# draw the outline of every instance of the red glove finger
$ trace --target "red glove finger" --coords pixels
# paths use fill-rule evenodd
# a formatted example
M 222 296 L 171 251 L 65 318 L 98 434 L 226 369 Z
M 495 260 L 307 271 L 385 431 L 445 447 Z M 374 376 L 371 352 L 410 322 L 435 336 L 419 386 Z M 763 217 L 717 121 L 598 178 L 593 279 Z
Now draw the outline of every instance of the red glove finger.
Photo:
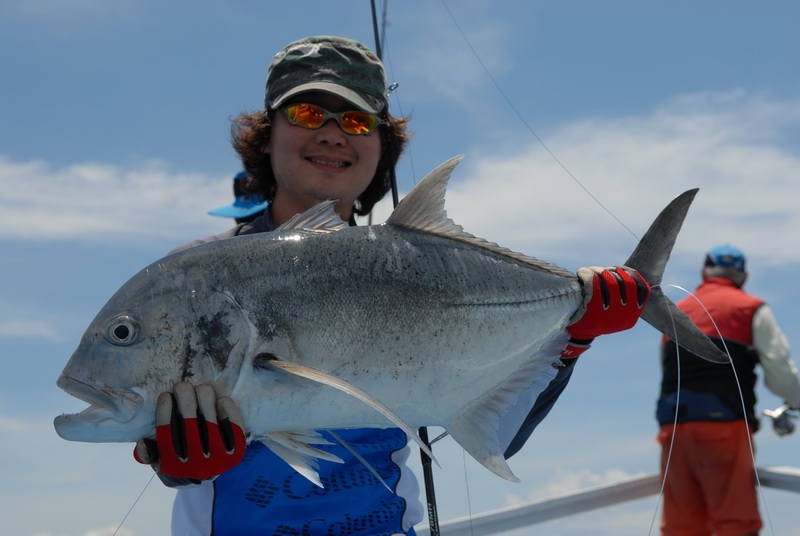
M 580 341 L 590 341 L 597 336 L 627 330 L 634 326 L 649 298 L 650 286 L 638 272 L 630 268 L 622 266 L 607 269 L 595 267 L 578 269 L 578 275 L 583 283 L 586 296 L 582 313 L 567 328 L 571 338 Z
M 223 473 L 240 463 L 244 456 L 246 443 L 244 434 L 240 427 L 228 421 L 225 425 L 234 439 L 232 449 L 226 445 L 219 424 L 208 422 L 201 418 L 194 419 L 183 419 L 183 428 L 179 434 L 174 433 L 177 427 L 166 425 L 156 428 L 156 441 L 159 446 L 161 464 L 158 470 L 164 474 L 175 477 L 202 480 L 210 479 Z M 179 444 L 175 444 L 176 437 L 180 437 Z
M 241 414 L 232 399 L 223 396 L 215 402 L 216 394 L 211 386 L 203 385 L 196 388 L 185 382 L 176 385 L 174 397 L 171 393 L 164 393 L 159 398 L 156 411 L 156 441 L 144 439 L 137 443 L 133 456 L 141 463 L 148 463 L 155 466 L 159 472 L 173 477 L 203 480 L 213 478 L 238 464 L 244 457 L 246 442 Z

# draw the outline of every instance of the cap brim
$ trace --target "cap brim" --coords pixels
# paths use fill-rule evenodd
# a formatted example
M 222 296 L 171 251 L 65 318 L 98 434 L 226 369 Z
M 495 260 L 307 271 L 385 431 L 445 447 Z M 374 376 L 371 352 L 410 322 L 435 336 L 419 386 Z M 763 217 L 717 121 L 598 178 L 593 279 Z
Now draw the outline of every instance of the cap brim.
M 355 106 L 360 110 L 365 112 L 377 114 L 384 110 L 386 106 L 385 100 L 377 98 L 373 96 L 356 92 L 346 87 L 329 82 L 310 82 L 295 87 L 273 99 L 268 105 L 269 109 L 275 109 L 292 97 L 305 92 L 319 91 L 332 94 L 345 100 Z
M 208 214 L 221 217 L 232 218 L 243 218 L 251 216 L 260 212 L 266 209 L 268 205 L 268 202 L 264 202 L 259 204 L 249 203 L 243 203 L 235 202 L 234 204 L 216 208 L 209 211 Z

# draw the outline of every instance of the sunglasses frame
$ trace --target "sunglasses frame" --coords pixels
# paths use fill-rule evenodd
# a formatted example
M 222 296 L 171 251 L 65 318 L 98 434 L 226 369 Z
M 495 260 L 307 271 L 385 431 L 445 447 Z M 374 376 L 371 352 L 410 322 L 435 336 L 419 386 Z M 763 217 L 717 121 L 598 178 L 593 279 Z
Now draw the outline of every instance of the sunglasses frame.
M 386 123 L 381 117 L 375 114 L 358 110 L 349 110 L 337 113 L 331 112 L 319 105 L 307 103 L 294 103 L 285 105 L 280 108 L 285 114 L 290 124 L 296 126 L 310 130 L 319 130 L 330 120 L 335 120 L 341 130 L 344 134 L 353 136 L 368 135 L 377 130 L 380 125 Z M 322 121 L 319 126 L 315 127 L 307 126 L 293 121 L 290 115 L 289 108 L 296 106 L 309 106 L 321 110 L 324 114 Z M 369 116 L 374 117 L 376 121 L 373 128 L 365 132 L 359 133 L 346 131 L 342 123 L 342 116 L 350 113 L 357 113 Z

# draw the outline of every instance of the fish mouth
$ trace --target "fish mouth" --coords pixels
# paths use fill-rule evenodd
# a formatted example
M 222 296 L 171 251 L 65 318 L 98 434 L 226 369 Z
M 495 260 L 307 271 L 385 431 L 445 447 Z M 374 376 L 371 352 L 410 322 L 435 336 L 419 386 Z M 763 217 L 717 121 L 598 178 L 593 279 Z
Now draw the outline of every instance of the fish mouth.
M 143 397 L 129 389 L 98 389 L 84 382 L 62 375 L 57 382 L 57 386 L 70 395 L 87 403 L 89 407 L 79 413 L 71 414 L 63 414 L 57 417 L 54 424 L 58 433 L 66 439 L 80 441 L 84 434 L 81 430 L 122 426 L 132 421 L 143 402 Z

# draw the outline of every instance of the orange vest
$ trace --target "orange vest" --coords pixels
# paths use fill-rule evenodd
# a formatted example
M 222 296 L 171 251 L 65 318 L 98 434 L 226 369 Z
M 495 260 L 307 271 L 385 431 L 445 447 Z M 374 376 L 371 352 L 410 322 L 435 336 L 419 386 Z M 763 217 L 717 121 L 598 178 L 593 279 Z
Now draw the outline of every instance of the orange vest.
M 746 293 L 725 278 L 708 278 L 695 290 L 694 296 L 689 296 L 676 304 L 718 345 L 730 353 L 736 373 L 730 365 L 711 363 L 683 349 L 678 352 L 674 343 L 665 336 L 661 355 L 663 372 L 660 397 L 656 417 L 662 425 L 673 421 L 677 414 L 678 422 L 691 421 L 730 421 L 746 418 L 756 427 L 755 404 L 755 368 L 759 357 L 752 347 L 753 340 L 752 323 L 755 312 L 765 302 Z M 742 408 L 737 380 L 741 386 L 745 409 Z M 680 396 L 676 393 L 680 385 Z
M 697 288 L 694 294 L 697 298 L 689 296 L 677 303 L 678 307 L 686 313 L 704 333 L 711 337 L 720 338 L 720 333 L 725 340 L 732 340 L 744 345 L 751 345 L 753 341 L 752 336 L 752 322 L 755 312 L 764 302 L 736 287 L 730 280 L 723 278 L 708 278 Z

